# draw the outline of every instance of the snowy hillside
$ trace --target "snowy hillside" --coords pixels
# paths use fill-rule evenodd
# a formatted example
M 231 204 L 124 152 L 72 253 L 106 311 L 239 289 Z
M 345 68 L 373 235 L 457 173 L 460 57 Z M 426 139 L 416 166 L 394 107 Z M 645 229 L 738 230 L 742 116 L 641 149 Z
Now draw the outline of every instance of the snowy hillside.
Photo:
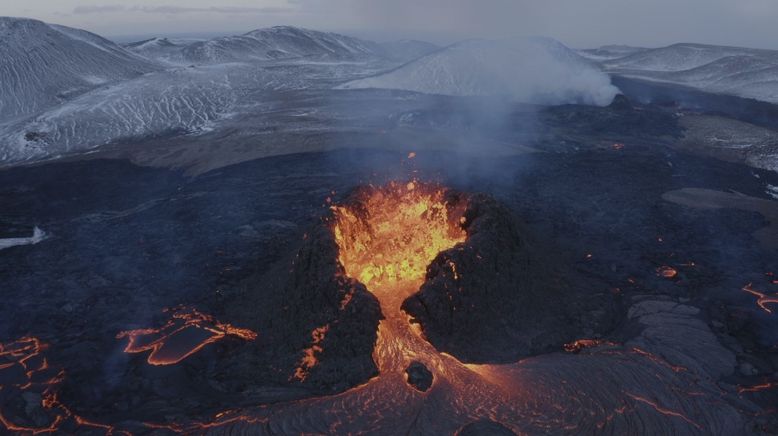
M 433 94 L 465 96 L 508 96 L 520 101 L 542 104 L 580 103 L 600 105 L 608 105 L 619 91 L 611 83 L 607 75 L 599 71 L 595 66 L 560 43 L 551 39 L 535 38 L 524 40 L 510 40 L 492 41 L 478 40 L 463 42 L 433 53 L 387 73 L 347 83 L 340 88 L 346 89 L 375 88 L 398 89 Z
M 694 44 L 677 44 L 666 47 L 641 51 L 617 58 L 604 60 L 602 64 L 606 71 L 626 76 L 678 84 L 697 88 L 705 91 L 726 94 L 778 103 L 778 51 Z
M 244 62 L 254 60 L 271 60 L 301 58 L 317 58 L 327 60 L 349 60 L 375 56 L 380 48 L 377 44 L 338 34 L 321 32 L 286 26 L 280 26 L 264 29 L 260 29 L 238 36 L 223 37 L 194 43 L 184 48 L 182 52 L 183 58 L 188 62 L 198 64 L 210 64 L 228 62 Z
M 158 69 L 156 65 L 125 50 L 113 43 L 89 32 L 56 25 L 50 25 L 36 20 L 16 18 L 0 17 L 0 124 L 14 118 L 35 113 L 62 102 L 105 83 L 134 77 Z
M 182 68 L 153 73 L 135 79 L 109 86 L 105 86 L 80 96 L 74 100 L 29 119 L 21 120 L 0 131 L 0 161 L 22 161 L 60 156 L 69 152 L 88 150 L 108 143 L 125 140 L 138 140 L 153 136 L 196 133 L 209 130 L 217 120 L 230 115 L 241 96 L 255 89 L 281 89 L 306 86 L 304 81 L 286 80 L 278 73 L 244 64 L 222 64 L 195 68 Z
M 180 39 L 158 38 L 153 38 L 147 40 L 126 44 L 124 47 L 128 50 L 138 55 L 157 62 L 173 66 L 180 66 L 186 64 L 185 60 L 182 53 L 185 47 L 191 44 L 203 41 L 195 39 Z

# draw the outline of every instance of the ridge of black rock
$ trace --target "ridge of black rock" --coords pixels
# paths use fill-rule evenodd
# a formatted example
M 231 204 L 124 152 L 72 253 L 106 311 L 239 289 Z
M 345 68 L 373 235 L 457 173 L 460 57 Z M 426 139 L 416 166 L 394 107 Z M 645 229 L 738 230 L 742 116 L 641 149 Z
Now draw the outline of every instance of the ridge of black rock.
M 362 284 L 346 276 L 338 260 L 337 245 L 327 223 L 323 220 L 307 232 L 295 250 L 264 274 L 250 277 L 240 295 L 227 303 L 227 313 L 234 319 L 256 329 L 262 337 L 258 344 L 268 359 L 268 364 L 279 368 L 280 382 L 298 383 L 314 392 L 327 393 L 341 391 L 366 381 L 379 373 L 371 356 L 377 336 L 378 323 L 382 316 L 378 301 Z M 304 351 L 314 345 L 312 334 L 315 329 L 327 329 L 322 340 L 317 345 L 322 349 L 316 353 L 317 364 L 307 370 L 304 380 L 296 380 L 293 375 L 304 355 Z
M 439 350 L 468 362 L 510 362 L 527 356 L 561 349 L 563 344 L 579 337 L 585 331 L 601 329 L 609 320 L 608 302 L 589 300 L 585 297 L 572 300 L 564 294 L 566 277 L 559 273 L 561 266 L 553 264 L 541 245 L 529 237 L 525 228 L 507 209 L 489 196 L 478 194 L 470 197 L 464 216 L 468 238 L 462 245 L 440 253 L 428 268 L 425 282 L 418 293 L 406 299 L 401 308 L 412 316 L 412 321 L 421 324 L 426 338 Z M 605 309 L 589 318 L 573 314 L 592 313 L 594 307 Z

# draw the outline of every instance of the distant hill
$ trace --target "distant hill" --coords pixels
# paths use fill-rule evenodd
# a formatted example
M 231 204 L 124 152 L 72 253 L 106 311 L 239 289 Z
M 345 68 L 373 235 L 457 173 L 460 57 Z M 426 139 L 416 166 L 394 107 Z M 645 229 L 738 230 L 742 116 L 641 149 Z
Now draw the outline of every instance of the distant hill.
M 660 48 L 643 50 L 618 57 L 601 60 L 601 65 L 606 71 L 625 76 L 684 85 L 705 91 L 756 99 L 778 104 L 778 51 L 698 44 L 681 43 Z M 591 49 L 585 53 L 592 53 Z
M 11 119 L 35 113 L 67 100 L 105 83 L 131 78 L 160 68 L 152 62 L 138 56 L 103 38 L 85 31 L 57 25 L 52 25 L 31 19 L 0 17 L 0 124 Z
M 524 40 L 505 40 L 497 41 L 475 40 L 459 43 L 411 62 L 390 72 L 348 83 L 341 87 L 347 89 L 370 88 L 398 89 L 431 94 L 466 96 L 508 96 L 520 101 L 543 104 L 579 103 L 605 105 L 610 103 L 618 91 L 610 82 L 610 78 L 591 63 L 557 41 L 543 38 L 535 38 Z

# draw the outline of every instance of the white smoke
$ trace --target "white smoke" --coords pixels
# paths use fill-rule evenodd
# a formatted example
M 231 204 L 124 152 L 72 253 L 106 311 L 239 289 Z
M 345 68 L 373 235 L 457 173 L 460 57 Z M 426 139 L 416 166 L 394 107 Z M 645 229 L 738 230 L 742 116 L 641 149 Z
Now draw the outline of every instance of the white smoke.
M 373 88 L 396 89 L 432 94 L 463 96 L 493 96 L 506 97 L 523 102 L 549 105 L 575 103 L 603 106 L 610 104 L 619 91 L 611 82 L 608 75 L 557 41 L 543 38 L 492 41 L 484 40 L 473 40 L 459 43 L 434 53 L 387 73 L 347 83 L 340 88 L 347 89 Z

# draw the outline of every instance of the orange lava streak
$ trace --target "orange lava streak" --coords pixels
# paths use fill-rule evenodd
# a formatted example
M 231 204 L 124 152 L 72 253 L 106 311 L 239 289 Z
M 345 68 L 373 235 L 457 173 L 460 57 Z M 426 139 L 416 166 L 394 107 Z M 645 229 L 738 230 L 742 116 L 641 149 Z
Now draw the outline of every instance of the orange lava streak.
M 767 390 L 775 388 L 778 388 L 778 382 L 766 382 L 761 384 L 752 386 L 739 386 L 737 390 L 739 394 L 750 392 L 758 392 Z
M 658 268 L 657 267 L 656 274 L 661 277 L 670 279 L 674 278 L 678 275 L 678 271 L 676 269 L 669 266 L 663 266 Z
M 651 407 L 658 412 L 663 415 L 676 417 L 681 419 L 697 428 L 697 429 L 702 430 L 702 428 L 700 425 L 681 413 L 673 410 L 667 409 L 659 405 L 655 402 L 639 396 L 626 392 L 624 393 L 631 398 L 636 401 L 647 405 Z
M 766 294 L 753 288 L 752 283 L 750 283 L 742 288 L 742 290 L 753 295 L 757 297 L 757 305 L 766 312 L 771 314 L 774 312 L 769 308 L 767 306 L 767 304 L 778 304 L 778 295 L 769 296 Z
M 640 355 L 660 365 L 665 366 L 669 368 L 674 372 L 678 373 L 680 372 L 687 371 L 686 367 L 671 364 L 665 359 L 654 354 L 644 350 L 637 347 L 632 347 L 630 351 Z
M 451 212 L 444 199 L 444 190 L 435 186 L 412 181 L 407 183 L 392 182 L 381 188 L 371 188 L 363 194 L 359 207 L 333 206 L 335 218 L 333 229 L 336 241 L 339 247 L 339 259 L 347 275 L 360 281 L 373 291 L 385 285 L 404 283 L 417 287 L 421 285 L 428 265 L 441 252 L 465 241 L 467 235 L 460 225 L 461 212 L 456 217 L 449 216 Z
M 239 328 L 215 320 L 212 316 L 204 314 L 194 309 L 182 307 L 176 309 L 166 324 L 159 328 L 153 329 L 139 329 L 121 332 L 117 334 L 116 339 L 128 338 L 128 343 L 124 350 L 127 353 L 138 353 L 150 351 L 147 362 L 152 365 L 170 365 L 178 363 L 199 351 L 207 345 L 218 341 L 228 336 L 232 336 L 249 341 L 256 339 L 257 334 L 251 330 Z

